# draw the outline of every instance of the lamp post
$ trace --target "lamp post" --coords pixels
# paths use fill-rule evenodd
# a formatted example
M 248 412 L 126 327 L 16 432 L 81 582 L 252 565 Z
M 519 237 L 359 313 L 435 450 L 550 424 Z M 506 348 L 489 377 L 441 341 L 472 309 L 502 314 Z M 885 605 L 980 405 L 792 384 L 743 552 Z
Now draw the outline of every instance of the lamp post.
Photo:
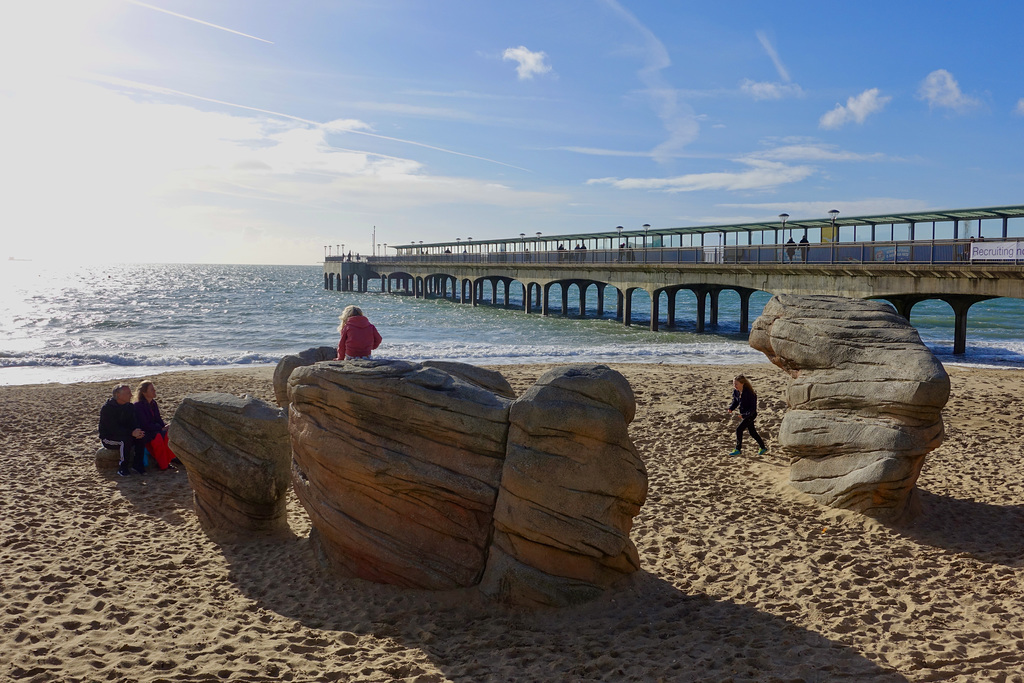
M 329 247 L 328 245 L 324 245 L 325 253 L 325 260 L 326 260 L 329 254 Z
M 539 241 L 542 233 L 539 231 L 534 234 L 536 235 L 535 252 L 540 252 Z
M 649 229 L 651 228 L 650 224 L 645 224 L 642 226 L 644 230 L 644 247 L 646 250 L 648 245 L 647 241 L 648 237 L 647 237 Z
M 341 251 L 339 254 L 340 257 L 344 258 L 345 249 L 345 245 L 343 243 L 341 246 Z

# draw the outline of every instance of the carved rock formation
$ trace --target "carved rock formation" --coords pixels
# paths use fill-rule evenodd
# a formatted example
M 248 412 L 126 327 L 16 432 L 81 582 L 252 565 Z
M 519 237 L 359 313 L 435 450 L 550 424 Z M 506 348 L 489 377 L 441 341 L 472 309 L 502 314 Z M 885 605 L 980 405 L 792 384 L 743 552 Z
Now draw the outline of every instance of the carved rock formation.
M 427 360 L 421 363 L 425 367 L 432 367 L 437 368 L 463 380 L 494 393 L 502 397 L 515 400 L 516 395 L 506 378 L 497 371 L 489 370 L 469 364 L 450 361 Z
M 619 578 L 639 568 L 638 554 L 627 534 L 648 490 L 646 472 L 626 430 L 635 413 L 635 400 L 626 378 L 604 366 L 571 366 L 547 372 L 528 393 L 514 402 L 487 389 L 512 392 L 501 375 L 459 364 L 422 364 L 375 360 L 326 362 L 297 369 L 289 381 L 289 423 L 293 454 L 293 482 L 298 496 L 313 521 L 312 537 L 323 561 L 348 574 L 379 582 L 430 589 L 478 586 L 487 595 L 520 605 L 568 605 L 591 599 Z
M 622 375 L 604 366 L 567 366 L 548 371 L 511 408 L 508 447 L 495 514 L 495 534 L 481 590 L 492 597 L 517 604 L 562 606 L 592 599 L 618 579 L 640 568 L 637 550 L 628 537 L 632 522 L 646 498 L 647 472 L 626 431 L 635 414 L 635 400 L 629 384 Z
M 774 296 L 752 327 L 749 343 L 792 377 L 786 394 L 790 410 L 783 417 L 778 442 L 790 459 L 790 484 L 825 505 L 853 510 L 893 524 L 910 520 L 918 512 L 915 485 L 927 454 L 941 444 L 944 435 L 941 411 L 949 397 L 949 379 L 942 365 L 922 342 L 916 330 L 885 303 L 830 296 Z
M 273 377 L 273 383 L 275 399 L 279 407 L 287 409 L 288 405 L 288 380 L 295 368 L 311 365 L 317 362 L 337 359 L 337 348 L 329 346 L 322 346 L 308 349 L 296 354 L 284 356 L 276 366 Z
M 296 493 L 313 521 L 314 537 L 324 558 L 334 567 L 364 579 L 410 587 L 444 589 L 476 585 L 483 570 L 491 531 L 492 514 L 504 459 L 510 401 L 440 369 L 399 361 L 331 361 L 296 369 L 289 380 L 289 419 L 294 459 L 293 479 Z
M 290 477 L 290 450 L 285 411 L 257 399 L 210 392 L 186 396 L 176 411 L 168 432 L 169 446 L 185 465 L 194 494 L 194 504 L 200 521 L 206 531 L 220 535 L 239 535 L 273 533 L 287 531 L 286 498 Z

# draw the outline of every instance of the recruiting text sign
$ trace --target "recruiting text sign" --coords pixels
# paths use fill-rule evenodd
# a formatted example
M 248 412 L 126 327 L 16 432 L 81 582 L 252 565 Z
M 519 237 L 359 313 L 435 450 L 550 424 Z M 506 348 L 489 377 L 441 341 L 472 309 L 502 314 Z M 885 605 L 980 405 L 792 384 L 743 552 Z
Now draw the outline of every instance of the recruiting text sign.
M 972 261 L 979 260 L 1024 260 L 1024 241 L 1001 241 L 997 242 L 983 241 L 970 243 L 970 258 Z

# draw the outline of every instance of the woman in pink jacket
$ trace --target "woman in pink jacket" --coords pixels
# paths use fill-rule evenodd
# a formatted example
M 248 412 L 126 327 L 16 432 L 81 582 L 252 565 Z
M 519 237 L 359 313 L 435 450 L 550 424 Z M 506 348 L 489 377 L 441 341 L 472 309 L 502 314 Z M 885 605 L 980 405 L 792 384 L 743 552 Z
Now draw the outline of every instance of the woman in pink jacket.
M 340 323 L 338 330 L 341 335 L 337 353 L 337 360 L 362 359 L 369 359 L 372 351 L 378 347 L 383 340 L 377 330 L 363 314 L 360 308 L 350 305 L 345 308 L 340 318 Z

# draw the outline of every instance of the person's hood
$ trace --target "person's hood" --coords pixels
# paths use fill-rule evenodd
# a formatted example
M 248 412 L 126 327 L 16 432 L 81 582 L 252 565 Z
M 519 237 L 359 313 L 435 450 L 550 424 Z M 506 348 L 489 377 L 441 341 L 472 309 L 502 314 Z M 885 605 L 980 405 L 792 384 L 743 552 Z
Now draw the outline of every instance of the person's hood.
M 363 328 L 370 326 L 370 322 L 366 316 L 355 315 L 348 318 L 347 322 L 345 323 L 354 327 Z

